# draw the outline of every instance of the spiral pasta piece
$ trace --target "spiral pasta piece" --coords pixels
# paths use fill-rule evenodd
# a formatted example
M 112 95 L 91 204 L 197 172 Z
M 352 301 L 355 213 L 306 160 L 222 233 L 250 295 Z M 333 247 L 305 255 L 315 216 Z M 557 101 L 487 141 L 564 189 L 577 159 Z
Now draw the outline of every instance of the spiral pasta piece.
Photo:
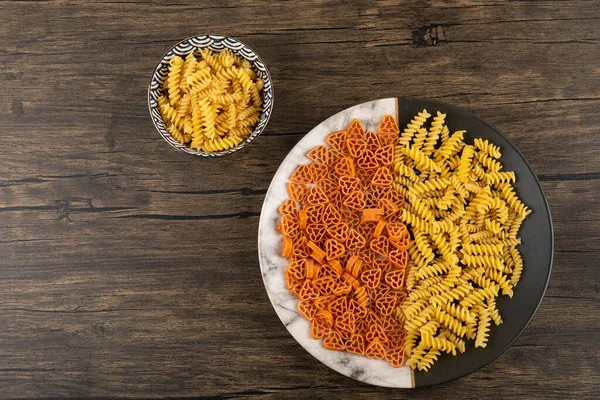
M 435 162 L 417 148 L 412 147 L 410 148 L 403 148 L 403 153 L 407 156 L 411 158 L 414 162 L 417 168 L 423 171 L 436 171 L 440 172 L 441 170 L 439 166 L 437 166 Z
M 438 111 L 432 122 L 428 133 L 422 150 L 424 154 L 429 156 L 433 153 L 443 128 L 444 122 L 447 114 L 443 114 Z
M 424 110 L 418 113 L 414 118 L 408 125 L 401 135 L 398 144 L 400 146 L 408 147 L 411 141 L 418 130 L 425 124 L 427 120 L 431 116 L 425 108 Z
M 184 61 L 180 56 L 175 56 L 170 59 L 169 65 L 169 71 L 166 84 L 170 102 L 173 107 L 177 106 L 181 97 L 180 81 L 181 79 L 181 70 L 183 66 Z
M 470 172 L 472 159 L 475 154 L 473 146 L 465 146 L 462 152 L 459 164 L 456 169 L 456 177 L 459 182 L 464 183 L 468 182 L 468 177 Z
M 486 174 L 485 177 L 484 182 L 489 185 L 496 185 L 500 183 L 515 183 L 516 179 L 514 172 L 510 171 L 511 172 L 491 172 Z
M 463 143 L 464 135 L 467 131 L 455 131 L 440 148 L 434 152 L 434 159 L 436 162 L 440 162 L 444 160 L 447 160 L 456 155 L 462 148 L 460 143 Z
M 232 148 L 236 146 L 242 142 L 242 139 L 235 136 L 224 138 L 218 137 L 214 139 L 209 141 L 205 141 L 203 145 L 203 150 L 209 152 L 220 151 Z
M 198 61 L 192 52 L 186 56 L 181 71 L 182 71 L 180 81 L 180 90 L 185 93 L 188 93 L 189 89 L 189 86 L 187 82 L 187 78 L 193 74 L 196 70 L 198 65 Z
M 498 146 L 494 145 L 487 140 L 484 140 L 480 138 L 478 138 L 474 140 L 475 147 L 480 150 L 485 154 L 497 159 L 501 157 L 501 154 L 500 149 Z
M 170 124 L 169 123 L 166 127 L 166 128 L 169 133 L 174 139 L 183 144 L 184 142 L 184 137 L 183 133 L 178 130 L 174 125 Z
M 486 348 L 489 334 L 490 320 L 490 312 L 487 307 L 482 309 L 477 327 L 477 333 L 475 341 L 475 347 L 479 347 Z

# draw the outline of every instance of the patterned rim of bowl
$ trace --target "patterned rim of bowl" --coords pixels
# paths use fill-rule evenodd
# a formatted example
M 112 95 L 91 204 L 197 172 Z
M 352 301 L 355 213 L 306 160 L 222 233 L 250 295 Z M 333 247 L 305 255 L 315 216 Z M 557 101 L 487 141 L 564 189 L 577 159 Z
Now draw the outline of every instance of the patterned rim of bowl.
M 191 155 L 210 158 L 230 155 L 244 148 L 252 142 L 263 132 L 272 114 L 274 93 L 270 74 L 263 61 L 249 46 L 238 40 L 229 37 L 217 35 L 202 35 L 185 39 L 173 46 L 162 58 L 155 69 L 148 90 L 148 105 L 151 118 L 156 129 L 163 138 L 174 148 Z M 214 51 L 220 51 L 224 49 L 228 49 L 242 58 L 250 62 L 256 72 L 258 77 L 264 81 L 264 87 L 262 91 L 263 99 L 263 104 L 260 119 L 253 132 L 242 142 L 233 148 L 217 152 L 206 152 L 193 149 L 175 140 L 167 131 L 162 117 L 158 108 L 157 99 L 161 92 L 163 82 L 167 76 L 170 59 L 176 55 L 184 57 L 191 53 L 203 48 L 207 48 Z

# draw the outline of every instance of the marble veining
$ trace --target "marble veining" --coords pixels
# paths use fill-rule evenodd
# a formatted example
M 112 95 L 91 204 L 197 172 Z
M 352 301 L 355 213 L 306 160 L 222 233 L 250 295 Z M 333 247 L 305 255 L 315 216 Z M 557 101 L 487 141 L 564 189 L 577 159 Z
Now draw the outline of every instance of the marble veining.
M 260 218 L 258 240 L 259 259 L 263 281 L 272 304 L 279 317 L 292 336 L 311 354 L 321 362 L 338 372 L 353 379 L 370 384 L 387 387 L 406 388 L 412 387 L 411 372 L 408 367 L 394 368 L 385 361 L 372 359 L 346 352 L 330 351 L 323 348 L 320 342 L 311 338 L 309 322 L 297 312 L 298 299 L 288 290 L 285 284 L 284 272 L 288 261 L 281 256 L 282 237 L 275 229 L 279 218 L 277 207 L 289 197 L 285 184 L 298 164 L 307 164 L 311 161 L 304 156 L 306 152 L 317 145 L 324 144 L 328 133 L 347 128 L 353 118 L 358 118 L 368 130 L 376 131 L 377 127 L 383 116 L 396 114 L 396 98 L 389 98 L 364 103 L 347 109 L 329 118 L 310 131 L 291 151 L 282 163 L 274 177 L 265 198 Z

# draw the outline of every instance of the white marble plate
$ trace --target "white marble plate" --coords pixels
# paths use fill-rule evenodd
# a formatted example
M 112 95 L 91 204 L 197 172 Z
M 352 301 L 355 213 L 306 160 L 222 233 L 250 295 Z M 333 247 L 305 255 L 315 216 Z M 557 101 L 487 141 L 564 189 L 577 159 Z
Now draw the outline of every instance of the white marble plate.
M 388 98 L 364 103 L 347 109 L 329 118 L 314 128 L 295 146 L 282 163 L 274 177 L 265 198 L 259 223 L 258 246 L 260 264 L 263 280 L 271 302 L 280 319 L 291 334 L 306 350 L 321 362 L 338 372 L 359 381 L 378 386 L 401 388 L 414 388 L 414 381 L 410 367 L 393 368 L 388 362 L 345 352 L 331 351 L 324 348 L 319 340 L 314 340 L 310 334 L 310 322 L 298 313 L 297 308 L 299 301 L 286 287 L 284 273 L 287 266 L 287 259 L 281 256 L 282 236 L 275 228 L 279 219 L 278 208 L 281 203 L 288 198 L 286 183 L 294 170 L 300 164 L 307 164 L 311 161 L 304 154 L 315 146 L 325 144 L 326 134 L 347 128 L 353 118 L 358 118 L 363 124 L 366 130 L 376 131 L 379 123 L 386 114 L 397 115 L 397 105 L 396 98 Z

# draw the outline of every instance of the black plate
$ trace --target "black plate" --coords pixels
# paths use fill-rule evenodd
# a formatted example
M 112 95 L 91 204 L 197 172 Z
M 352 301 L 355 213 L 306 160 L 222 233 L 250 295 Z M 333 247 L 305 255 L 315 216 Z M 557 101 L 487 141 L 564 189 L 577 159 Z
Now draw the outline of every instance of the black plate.
M 398 117 L 401 130 L 407 125 L 414 115 L 424 109 L 433 115 L 438 111 L 447 114 L 446 122 L 451 132 L 466 129 L 465 141 L 470 144 L 477 137 L 489 140 L 500 147 L 502 152 L 501 160 L 505 170 L 515 170 L 517 181 L 514 187 L 519 197 L 533 212 L 528 216 L 523 224 L 519 235 L 523 243 L 518 247 L 523 257 L 524 263 L 523 273 L 511 299 L 506 296 L 500 296 L 497 300 L 497 305 L 504 322 L 499 327 L 492 324 L 488 346 L 483 349 L 473 347 L 473 341 L 469 341 L 466 352 L 453 357 L 449 355 L 442 355 L 428 372 L 414 371 L 415 387 L 434 385 L 456 379 L 475 371 L 491 362 L 502 354 L 519 336 L 531 320 L 542 300 L 550 277 L 554 247 L 554 239 L 552 223 L 548 204 L 540 184 L 530 165 L 516 148 L 494 127 L 467 111 L 433 100 L 398 98 Z

